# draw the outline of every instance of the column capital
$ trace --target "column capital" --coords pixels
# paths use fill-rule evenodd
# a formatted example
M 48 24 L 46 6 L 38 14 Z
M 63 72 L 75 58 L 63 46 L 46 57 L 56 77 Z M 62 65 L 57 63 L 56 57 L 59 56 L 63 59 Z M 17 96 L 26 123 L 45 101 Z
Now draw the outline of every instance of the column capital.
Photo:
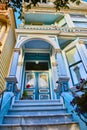
M 18 62 L 18 66 L 22 66 L 23 62 Z
M 52 66 L 54 67 L 57 66 L 57 62 L 52 62 Z
M 66 81 L 64 82 L 68 82 L 70 78 L 66 76 L 59 76 L 58 81 L 62 82 Z
M 61 53 L 63 51 L 60 49 L 55 49 L 55 53 L 58 54 L 56 53 Z
M 20 48 L 14 48 L 14 52 L 19 52 L 20 55 L 21 49 Z
M 10 77 L 6 77 L 5 79 L 7 82 L 11 82 L 18 83 L 17 78 L 14 76 L 8 76 Z
M 79 44 L 84 44 L 84 41 L 81 39 L 77 40 L 79 41 Z

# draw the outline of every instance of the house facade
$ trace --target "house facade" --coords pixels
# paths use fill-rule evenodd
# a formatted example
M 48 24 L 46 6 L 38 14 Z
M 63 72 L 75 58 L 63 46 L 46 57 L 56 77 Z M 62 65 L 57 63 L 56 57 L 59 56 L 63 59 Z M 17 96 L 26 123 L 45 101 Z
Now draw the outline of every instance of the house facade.
M 68 92 L 71 87 L 75 86 L 79 83 L 81 78 L 86 80 L 87 74 L 87 66 L 86 68 L 87 60 L 87 44 L 86 35 L 87 37 L 86 30 L 87 26 L 86 7 L 86 2 L 81 2 L 83 3 L 79 6 L 73 6 L 71 5 L 70 9 L 61 9 L 61 10 L 56 12 L 56 11 L 52 3 L 53 2 L 47 2 L 42 1 L 42 3 L 39 3 L 39 6 L 33 7 L 30 10 L 26 9 L 27 2 L 24 2 L 23 7 L 23 15 L 24 19 L 21 21 L 23 21 L 15 31 L 16 33 L 16 45 L 15 45 L 13 57 L 12 64 L 9 75 L 6 79 L 7 83 L 7 88 L 9 88 L 9 86 L 15 86 L 15 84 L 18 91 L 17 97 L 18 99 L 22 98 L 23 92 L 27 91 L 28 95 L 28 99 L 35 100 L 40 99 L 38 100 L 47 99 L 57 99 L 62 92 Z
M 22 18 L 22 23 L 16 28 L 14 23 L 14 16 L 12 10 L 8 8 L 8 14 L 7 14 L 9 18 L 5 18 L 1 19 L 0 26 L 2 39 L 0 39 L 0 47 L 1 51 L 0 56 L 1 60 L 0 65 L 0 74 L 4 75 L 0 77 L 0 81 L 1 87 L 4 79 L 6 84 L 6 91 L 2 97 L 1 101 L 0 114 L 1 118 L 0 119 L 0 128 L 1 130 L 9 128 L 15 130 L 24 128 L 27 129 L 46 129 L 65 129 L 65 124 L 69 130 L 73 129 L 74 130 L 79 129 L 77 122 L 72 122 L 74 121 L 78 121 L 80 126 L 80 130 L 84 129 L 85 130 L 87 129 L 87 127 L 84 122 L 75 114 L 77 113 L 72 113 L 73 108 L 70 104 L 73 98 L 72 94 L 70 90 L 80 83 L 80 79 L 87 79 L 87 7 L 87 3 L 81 0 L 81 4 L 78 6 L 71 4 L 69 9 L 61 9 L 56 11 L 52 0 L 50 1 L 43 0 L 39 2 L 37 6 L 32 6 L 28 10 L 29 5 L 29 1 L 23 1 Z M 73 115 L 73 120 L 71 119 L 70 115 L 66 114 L 66 110 L 64 106 L 66 106 L 67 110 Z M 5 27 L 4 23 L 8 24 Z M 62 101 L 62 108 L 60 105 Z M 44 115 L 46 116 L 46 122 Z M 6 68 L 3 69 L 4 65 Z M 10 120 L 12 123 L 9 124 Z M 13 32 L 15 28 L 15 33 Z M 61 119 L 58 118 L 61 117 Z

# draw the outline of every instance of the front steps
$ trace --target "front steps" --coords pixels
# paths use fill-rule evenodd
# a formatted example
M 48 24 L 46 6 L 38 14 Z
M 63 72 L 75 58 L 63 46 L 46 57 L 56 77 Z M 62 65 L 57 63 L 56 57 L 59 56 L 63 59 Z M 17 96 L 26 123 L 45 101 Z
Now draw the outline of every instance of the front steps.
M 9 114 L 4 117 L 3 123 L 4 124 L 0 125 L 0 130 L 79 130 L 78 123 L 73 121 L 72 116 L 71 114 L 67 113 L 66 109 L 60 101 L 61 100 L 44 100 L 40 101 L 36 100 L 37 101 L 23 100 L 18 100 L 20 101 L 15 101 L 14 105 L 9 109 L 8 113 Z

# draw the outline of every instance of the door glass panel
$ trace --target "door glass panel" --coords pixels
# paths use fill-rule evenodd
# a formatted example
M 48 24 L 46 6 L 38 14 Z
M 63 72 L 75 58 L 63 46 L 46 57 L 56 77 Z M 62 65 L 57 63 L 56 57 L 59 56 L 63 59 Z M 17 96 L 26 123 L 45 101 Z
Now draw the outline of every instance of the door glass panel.
M 48 88 L 48 75 L 44 73 L 40 73 L 42 74 L 39 74 L 39 88 Z
M 25 89 L 27 89 L 27 99 L 32 100 L 36 99 L 35 98 L 35 83 L 36 85 L 35 81 L 36 82 L 35 78 L 35 74 L 30 72 L 26 73 L 26 84 Z
M 33 73 L 28 73 L 26 76 L 26 88 L 34 88 L 35 86 L 35 74 Z

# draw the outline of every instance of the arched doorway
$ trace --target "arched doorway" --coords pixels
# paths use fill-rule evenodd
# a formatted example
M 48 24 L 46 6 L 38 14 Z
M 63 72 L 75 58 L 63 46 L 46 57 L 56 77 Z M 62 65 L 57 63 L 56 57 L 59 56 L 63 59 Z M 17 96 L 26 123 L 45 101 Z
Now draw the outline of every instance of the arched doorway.
M 52 45 L 47 42 L 40 39 L 34 39 L 27 41 L 23 44 L 22 45 L 22 51 L 24 56 L 23 71 L 23 76 L 21 80 L 22 81 L 22 85 L 23 91 L 27 91 L 27 96 L 28 94 L 27 98 L 30 100 L 37 100 L 37 99 L 41 100 L 45 99 L 47 100 L 49 99 L 53 99 L 54 93 L 54 88 L 52 79 L 51 62 L 51 58 L 53 51 L 52 53 L 53 49 L 54 49 Z

